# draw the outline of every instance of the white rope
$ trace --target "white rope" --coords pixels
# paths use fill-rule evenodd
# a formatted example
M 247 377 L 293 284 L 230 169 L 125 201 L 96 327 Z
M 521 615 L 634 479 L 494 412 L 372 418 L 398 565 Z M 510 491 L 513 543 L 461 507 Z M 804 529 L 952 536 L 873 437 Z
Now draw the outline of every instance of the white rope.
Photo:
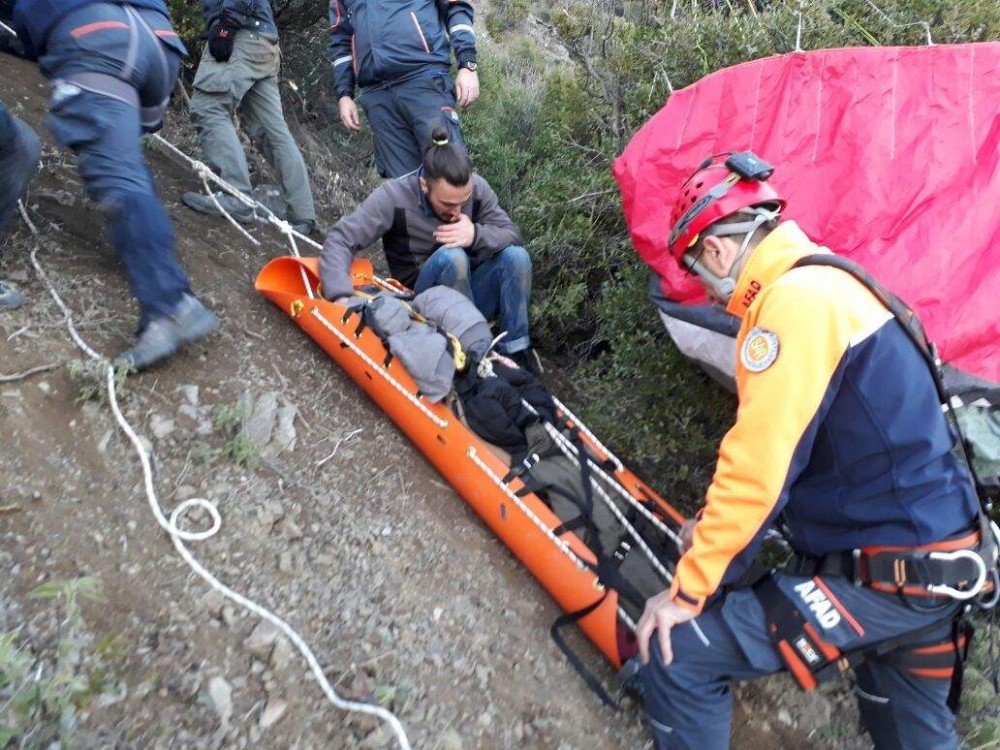
M 890 25 L 899 28 L 906 28 L 914 26 L 920 26 L 924 28 L 927 38 L 927 42 L 928 46 L 934 46 L 934 42 L 931 35 L 931 28 L 930 23 L 924 20 L 901 24 L 897 22 L 890 16 L 880 8 L 871 0 L 865 0 L 866 4 L 874 10 Z
M 568 407 L 553 395 L 552 399 L 557 408 L 562 412 L 564 416 L 573 422 L 577 428 L 587 437 L 589 441 L 609 459 L 616 466 L 616 470 L 621 471 L 624 467 L 623 463 L 596 437 L 585 424 L 570 411 Z
M 297 258 L 301 258 L 295 238 L 295 231 L 287 221 L 280 221 L 279 227 L 285 234 L 288 240 L 294 256 Z M 299 269 L 305 290 L 309 299 L 316 299 L 316 295 L 306 273 L 305 268 L 300 265 Z
M 248 207 L 260 212 L 269 223 L 273 224 L 290 236 L 294 236 L 316 249 L 322 249 L 321 245 L 302 233 L 296 231 L 286 222 L 278 217 L 269 207 L 247 195 L 220 177 L 204 163 L 189 156 L 160 135 L 153 133 L 152 138 L 176 156 L 183 160 L 204 179 L 214 183 L 225 192 L 238 200 Z M 294 253 L 298 256 L 297 248 Z
M 591 478 L 591 485 L 605 504 L 622 526 L 626 529 L 661 576 L 668 584 L 672 582 L 673 576 L 669 573 L 656 556 L 638 531 L 628 520 L 611 497 L 602 486 Z M 548 433 L 556 442 L 565 456 L 579 468 L 581 467 L 581 459 L 578 451 L 559 430 L 549 423 L 543 421 L 543 425 Z M 593 462 L 589 462 L 593 468 Z M 584 456 L 583 460 L 587 460 Z
M 614 478 L 606 472 L 598 465 L 592 465 L 592 470 L 596 473 L 618 492 L 631 505 L 642 514 L 662 532 L 676 542 L 680 547 L 681 541 L 679 535 L 667 526 L 629 492 Z M 597 439 L 573 413 L 554 396 L 552 400 L 567 419 L 573 422 L 574 426 L 590 438 L 621 471 L 624 467 L 618 459 L 604 446 Z M 527 402 L 521 401 L 524 405 L 533 411 L 532 407 Z M 569 441 L 559 432 L 559 439 Z M 575 452 L 575 446 L 570 445 L 571 449 Z
M 303 638 L 285 621 L 270 611 L 225 585 L 203 566 L 198 561 L 185 546 L 184 541 L 200 541 L 214 536 L 221 527 L 221 517 L 215 505 L 205 498 L 191 498 L 178 505 L 171 513 L 169 519 L 165 517 L 157 499 L 149 456 L 138 435 L 125 418 L 118 404 L 114 368 L 79 336 L 70 311 L 54 288 L 37 259 L 37 246 L 30 252 L 30 259 L 41 280 L 64 315 L 70 335 L 79 348 L 92 359 L 103 363 L 106 369 L 106 383 L 110 405 L 118 425 L 128 437 L 140 459 L 148 504 L 157 522 L 170 537 L 178 553 L 197 575 L 225 597 L 273 624 L 298 648 L 330 703 L 341 710 L 372 715 L 387 723 L 392 729 L 402 750 L 410 750 L 410 744 L 402 724 L 394 714 L 381 706 L 342 699 L 330 684 L 313 652 Z M 186 511 L 196 507 L 205 510 L 212 519 L 211 527 L 201 531 L 185 531 L 178 526 Z M 29 222 L 29 226 L 37 236 L 37 229 Z M 27 215 L 22 204 L 21 213 Z
M 211 197 L 218 210 L 243 234 L 256 245 L 261 244 L 235 221 L 227 211 L 221 206 L 214 193 L 208 186 L 207 181 L 211 181 L 224 191 L 261 215 L 269 223 L 277 228 L 287 239 L 293 255 L 298 258 L 302 258 L 296 240 L 302 241 L 315 250 L 322 250 L 322 245 L 311 238 L 297 231 L 285 220 L 280 218 L 265 204 L 244 193 L 220 177 L 206 164 L 189 156 L 159 134 L 153 134 L 152 138 L 165 147 L 173 154 L 186 162 L 201 178 L 207 194 Z M 300 273 L 307 296 L 311 299 L 316 299 L 317 295 L 304 268 L 300 268 Z M 387 290 L 400 291 L 397 287 L 382 279 L 373 275 L 373 282 Z
M 22 201 L 19 198 L 18 203 L 18 208 L 22 217 L 32 234 L 38 236 L 40 233 L 37 227 L 30 218 Z
M 507 484 L 479 456 L 475 447 L 469 447 L 467 454 L 470 458 L 490 479 L 499 488 L 560 551 L 572 561 L 580 571 L 588 571 L 586 563 L 571 549 L 567 543 L 554 534 L 551 528 L 547 526 Z M 617 612 L 623 622 L 634 631 L 635 627 L 634 623 L 622 607 L 618 605 Z M 594 588 L 604 588 L 595 574 L 594 579 Z
M 255 245 L 259 246 L 260 242 L 255 238 L 235 220 L 232 216 L 220 203 L 215 193 L 209 185 L 204 172 L 198 171 L 206 194 L 211 199 L 219 213 L 225 217 L 234 228 L 235 228 Z
M 803 9 L 805 2 L 804 0 L 799 0 L 798 4 L 797 15 L 798 17 L 796 35 L 795 52 L 802 52 L 801 40 L 803 21 Z

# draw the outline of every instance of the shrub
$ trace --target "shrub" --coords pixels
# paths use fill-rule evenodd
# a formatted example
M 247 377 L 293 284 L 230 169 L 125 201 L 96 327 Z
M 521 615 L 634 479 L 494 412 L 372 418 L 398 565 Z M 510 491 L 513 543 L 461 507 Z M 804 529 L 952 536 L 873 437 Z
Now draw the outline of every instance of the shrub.
M 733 417 L 733 401 L 674 349 L 645 295 L 647 272 L 629 242 L 610 165 L 634 131 L 661 107 L 669 93 L 725 66 L 794 50 L 801 17 L 801 45 L 803 49 L 874 44 L 923 44 L 929 34 L 936 43 L 994 39 L 1000 36 L 1000 6 L 987 0 L 896 0 L 875 4 L 862 0 L 826 0 L 808 3 L 719 0 L 678 4 L 676 18 L 671 18 L 672 3 L 626 2 L 619 0 L 568 1 L 537 6 L 529 20 L 504 27 L 515 31 L 481 42 L 483 96 L 466 116 L 464 129 L 479 170 L 492 184 L 526 236 L 535 266 L 532 318 L 533 335 L 540 350 L 563 369 L 581 415 L 675 501 L 689 509 L 708 484 L 718 441 Z M 546 47 L 560 47 L 568 64 L 524 51 L 526 47 L 539 47 L 538 31 Z
M 193 58 L 200 57 L 202 46 L 202 40 L 205 30 L 205 23 L 197 0 L 168 0 L 168 6 L 170 11 L 171 21 L 174 29 L 187 47 Z

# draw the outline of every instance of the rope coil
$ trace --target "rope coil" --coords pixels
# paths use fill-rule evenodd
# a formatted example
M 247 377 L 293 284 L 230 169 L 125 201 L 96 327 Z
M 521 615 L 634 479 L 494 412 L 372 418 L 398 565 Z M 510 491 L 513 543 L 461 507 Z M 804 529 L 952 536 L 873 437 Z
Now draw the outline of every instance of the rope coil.
M 151 511 L 158 524 L 168 535 L 178 553 L 188 566 L 211 587 L 228 599 L 272 624 L 292 642 L 302 655 L 328 701 L 339 710 L 373 715 L 390 726 L 401 750 L 410 750 L 411 746 L 403 726 L 394 713 L 380 706 L 341 698 L 331 685 L 313 651 L 295 629 L 274 613 L 225 585 L 197 560 L 186 546 L 185 542 L 205 540 L 217 534 L 221 527 L 221 516 L 215 505 L 206 498 L 191 498 L 179 504 L 170 514 L 169 519 L 165 516 L 156 495 L 150 458 L 137 433 L 123 415 L 118 401 L 114 367 L 80 336 L 75 326 L 71 312 L 56 290 L 37 258 L 37 245 L 28 256 L 36 272 L 63 315 L 70 335 L 74 342 L 89 358 L 102 364 L 105 368 L 108 402 L 118 425 L 129 439 L 141 463 L 145 493 Z M 200 508 L 208 513 L 212 522 L 209 528 L 199 531 L 188 531 L 180 528 L 180 520 L 193 508 Z M 41 234 L 28 216 L 23 204 L 19 202 L 19 208 L 31 232 L 37 237 Z

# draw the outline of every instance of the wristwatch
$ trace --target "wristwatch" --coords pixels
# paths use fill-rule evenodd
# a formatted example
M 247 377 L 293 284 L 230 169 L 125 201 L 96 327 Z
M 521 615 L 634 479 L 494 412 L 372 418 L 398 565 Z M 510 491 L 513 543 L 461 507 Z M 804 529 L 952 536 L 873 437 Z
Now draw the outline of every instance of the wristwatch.
M 475 61 L 468 61 L 459 66 L 472 72 L 477 72 L 478 68 L 478 63 Z

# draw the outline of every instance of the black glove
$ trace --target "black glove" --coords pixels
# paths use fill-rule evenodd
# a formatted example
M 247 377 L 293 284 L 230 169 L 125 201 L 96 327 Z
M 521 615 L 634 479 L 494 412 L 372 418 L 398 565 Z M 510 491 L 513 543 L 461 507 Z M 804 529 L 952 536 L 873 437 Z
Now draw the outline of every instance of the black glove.
M 208 45 L 211 56 L 218 62 L 228 62 L 232 54 L 236 33 L 241 26 L 235 21 L 227 16 L 223 16 L 210 26 L 208 33 Z

